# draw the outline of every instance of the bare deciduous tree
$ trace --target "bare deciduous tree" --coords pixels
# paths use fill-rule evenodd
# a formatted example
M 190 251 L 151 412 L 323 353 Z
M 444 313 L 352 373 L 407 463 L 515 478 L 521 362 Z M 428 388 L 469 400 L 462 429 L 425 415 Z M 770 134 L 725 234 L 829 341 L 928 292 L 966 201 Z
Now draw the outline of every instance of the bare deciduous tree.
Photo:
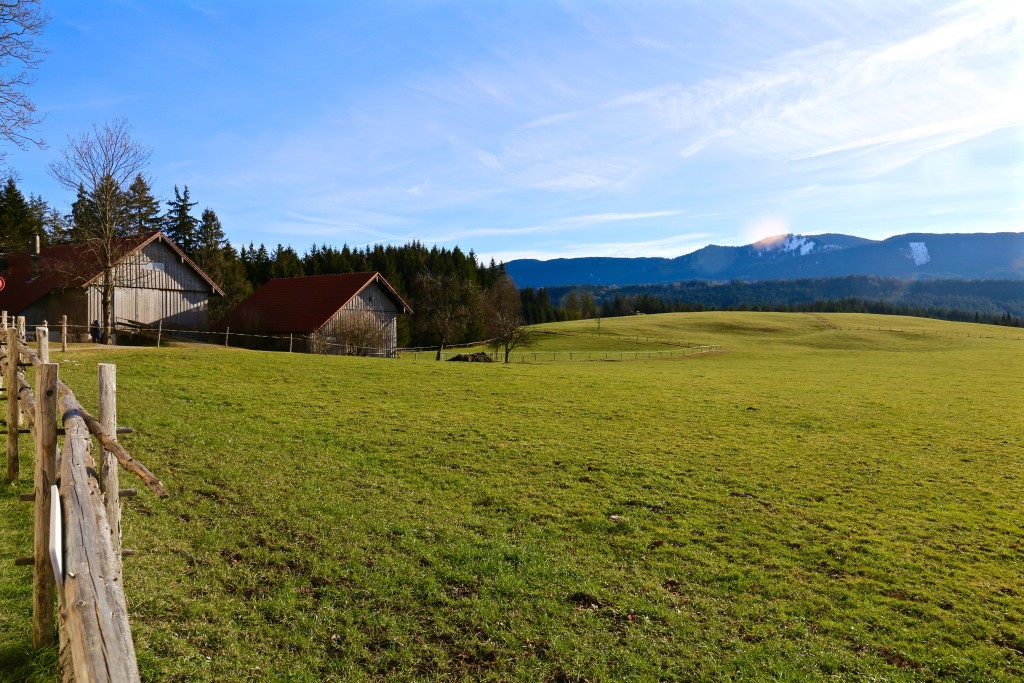
M 74 226 L 72 240 L 85 248 L 102 268 L 101 292 L 105 342 L 112 343 L 111 329 L 114 317 L 113 298 L 116 266 L 127 252 L 127 245 L 123 239 L 128 221 L 127 187 L 148 163 L 151 151 L 133 138 L 131 126 L 122 118 L 100 128 L 94 125 L 91 133 L 84 133 L 77 138 L 69 138 L 59 160 L 49 166 L 49 173 L 66 189 L 83 191 L 89 205 L 89 218 Z
M 424 328 L 437 345 L 436 360 L 441 361 L 443 348 L 458 337 L 465 331 L 470 312 L 465 300 L 466 290 L 472 286 L 462 281 L 455 274 L 439 275 L 425 272 L 417 280 L 420 296 L 417 301 L 417 311 L 425 319 Z
M 504 355 L 504 362 L 508 364 L 511 351 L 516 348 L 529 347 L 536 340 L 533 331 L 524 326 L 520 294 L 512 279 L 505 275 L 495 283 L 484 295 L 483 301 L 486 330 L 490 338 L 488 344 L 495 352 L 502 351 Z
M 43 11 L 38 0 L 0 0 L 0 137 L 24 149 L 31 145 L 43 145 L 42 140 L 29 136 L 29 130 L 41 121 L 34 103 L 27 97 L 26 88 L 34 82 L 33 71 L 40 61 L 40 56 L 44 51 L 33 39 L 41 35 L 50 17 Z M 4 154 L 0 152 L 0 160 Z
M 346 355 L 368 356 L 381 354 L 385 347 L 384 328 L 378 313 L 359 311 L 352 311 L 344 316 L 339 325 L 337 340 L 339 353 Z

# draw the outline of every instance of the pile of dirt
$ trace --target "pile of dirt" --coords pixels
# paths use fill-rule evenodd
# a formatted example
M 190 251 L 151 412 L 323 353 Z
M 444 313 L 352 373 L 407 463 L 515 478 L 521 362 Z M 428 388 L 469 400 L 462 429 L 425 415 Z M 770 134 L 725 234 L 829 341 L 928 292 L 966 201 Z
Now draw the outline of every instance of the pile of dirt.
M 485 362 L 489 363 L 494 361 L 486 352 L 476 352 L 478 353 L 466 354 L 459 354 L 449 359 L 449 361 L 472 362 Z

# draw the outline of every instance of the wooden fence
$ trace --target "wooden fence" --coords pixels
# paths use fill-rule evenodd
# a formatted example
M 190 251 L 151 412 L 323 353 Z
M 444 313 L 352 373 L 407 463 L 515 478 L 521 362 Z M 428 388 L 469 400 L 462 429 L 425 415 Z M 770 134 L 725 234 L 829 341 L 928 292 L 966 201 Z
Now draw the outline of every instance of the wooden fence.
M 99 364 L 99 420 L 91 415 L 59 377 L 59 365 L 50 361 L 48 328 L 36 327 L 36 349 L 26 344 L 24 318 L 18 318 L 12 327 L 3 313 L 0 364 L 4 371 L 2 397 L 6 399 L 7 477 L 12 480 L 20 477 L 19 434 L 32 434 L 35 454 L 34 491 L 21 499 L 34 504 L 34 556 L 15 560 L 15 564 L 33 566 L 33 644 L 37 649 L 55 644 L 55 598 L 58 605 L 57 620 L 61 674 L 64 681 L 139 681 L 139 675 L 122 583 L 120 497 L 136 494 L 134 489 L 119 489 L 118 464 L 139 476 L 160 498 L 168 495 L 161 482 L 116 441 L 116 434 L 131 431 L 116 426 L 116 366 Z M 93 456 L 91 436 L 95 436 L 103 451 L 101 466 L 97 469 Z M 35 392 L 26 378 L 25 369 L 34 368 Z M 58 436 L 63 436 L 62 448 L 58 449 Z

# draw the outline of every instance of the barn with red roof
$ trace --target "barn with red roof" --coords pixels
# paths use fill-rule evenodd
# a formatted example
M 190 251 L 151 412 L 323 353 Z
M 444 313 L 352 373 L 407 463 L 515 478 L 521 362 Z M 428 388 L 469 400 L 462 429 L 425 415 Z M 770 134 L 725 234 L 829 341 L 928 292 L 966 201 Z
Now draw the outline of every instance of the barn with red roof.
M 379 272 L 338 274 L 272 279 L 264 285 L 215 325 L 216 330 L 235 333 L 290 337 L 298 350 L 307 352 L 392 357 L 397 357 L 397 316 L 413 311 Z
M 115 239 L 111 246 L 118 256 L 113 273 L 114 324 L 133 323 L 152 325 L 162 322 L 165 328 L 202 331 L 208 329 L 209 298 L 225 294 L 215 282 L 161 231 Z M 0 270 L 7 284 L 0 294 L 0 308 L 12 315 L 24 316 L 29 327 L 48 321 L 53 324 L 66 315 L 74 333 L 86 333 L 92 321 L 97 320 L 105 327 L 102 305 L 103 260 L 98 251 L 87 245 L 58 245 L 0 256 Z

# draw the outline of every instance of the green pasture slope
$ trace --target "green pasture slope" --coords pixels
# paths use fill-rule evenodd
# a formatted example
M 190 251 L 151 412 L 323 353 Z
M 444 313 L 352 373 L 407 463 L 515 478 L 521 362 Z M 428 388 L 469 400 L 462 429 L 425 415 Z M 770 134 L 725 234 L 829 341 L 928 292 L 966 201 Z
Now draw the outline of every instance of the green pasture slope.
M 1024 346 L 1014 329 L 873 316 L 706 312 L 603 320 L 602 331 L 724 346 L 720 353 L 672 359 L 495 364 L 435 363 L 424 354 L 395 361 L 201 348 L 74 351 L 60 369 L 87 406 L 95 405 L 96 362 L 117 362 L 121 422 L 136 428 L 125 444 L 165 481 L 173 496 L 163 502 L 144 491 L 124 505 L 125 546 L 139 552 L 126 561 L 125 585 L 144 681 L 516 680 L 529 681 L 695 680 L 1009 681 L 1024 678 Z M 16 500 L 32 486 L 27 480 L 0 487 L 0 669 L 8 680 L 53 680 L 55 653 L 30 654 L 30 571 L 10 563 L 31 548 L 29 506 Z M 542 340 L 558 350 L 572 350 L 574 336 Z M 833 329 L 836 325 L 907 329 L 903 332 Z M 596 321 L 563 324 L 570 331 L 595 330 Z M 33 471 L 26 443 L 22 472 Z

